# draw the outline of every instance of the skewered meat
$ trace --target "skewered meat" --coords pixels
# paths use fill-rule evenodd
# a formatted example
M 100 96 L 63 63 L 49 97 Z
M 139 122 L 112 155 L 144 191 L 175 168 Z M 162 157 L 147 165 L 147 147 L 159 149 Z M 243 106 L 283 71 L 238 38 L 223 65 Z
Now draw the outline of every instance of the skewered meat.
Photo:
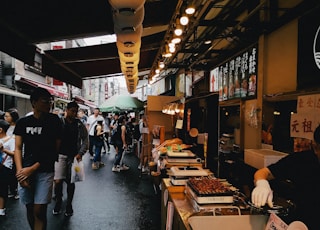
M 223 194 L 232 192 L 229 187 L 227 187 L 216 178 L 204 177 L 193 177 L 188 179 L 188 185 L 199 195 L 212 195 Z

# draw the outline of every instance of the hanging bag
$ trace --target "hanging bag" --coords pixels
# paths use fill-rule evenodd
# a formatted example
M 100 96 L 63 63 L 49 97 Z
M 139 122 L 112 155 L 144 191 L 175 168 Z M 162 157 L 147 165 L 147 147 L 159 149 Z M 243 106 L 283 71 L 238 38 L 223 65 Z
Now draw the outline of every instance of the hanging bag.
M 80 181 L 84 181 L 85 177 L 84 170 L 84 165 L 82 159 L 79 163 L 78 161 L 75 157 L 74 160 L 72 164 L 71 171 L 71 183 L 80 182 Z

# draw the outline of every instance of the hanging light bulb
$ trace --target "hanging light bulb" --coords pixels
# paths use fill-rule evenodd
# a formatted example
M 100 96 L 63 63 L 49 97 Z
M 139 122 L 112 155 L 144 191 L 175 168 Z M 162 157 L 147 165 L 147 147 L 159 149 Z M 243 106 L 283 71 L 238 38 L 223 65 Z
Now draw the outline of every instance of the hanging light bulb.
M 191 15 L 195 13 L 195 7 L 192 5 L 191 5 L 187 7 L 185 11 L 186 14 Z
M 181 24 L 177 25 L 175 30 L 174 31 L 175 35 L 180 36 L 182 35 L 183 31 L 183 29 L 181 25 L 179 25 Z
M 180 24 L 184 26 L 186 26 L 189 22 L 189 18 L 185 15 L 183 15 L 180 19 Z
M 174 53 L 176 50 L 175 46 L 171 46 L 170 48 L 169 46 L 169 51 L 170 53 Z
M 159 62 L 159 68 L 161 68 L 161 69 L 165 67 L 165 66 L 164 62 Z
M 176 20 L 176 26 L 174 32 L 175 35 L 180 36 L 181 36 L 183 32 L 183 28 L 179 21 L 178 17 Z
M 171 41 L 171 43 L 177 44 L 181 42 L 181 38 L 177 36 L 174 36 Z

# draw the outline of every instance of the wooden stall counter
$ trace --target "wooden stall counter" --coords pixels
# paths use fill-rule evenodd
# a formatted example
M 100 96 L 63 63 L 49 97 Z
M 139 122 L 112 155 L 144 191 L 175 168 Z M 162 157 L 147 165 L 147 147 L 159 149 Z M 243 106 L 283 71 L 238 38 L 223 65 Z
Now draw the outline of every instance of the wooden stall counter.
M 162 181 L 162 188 L 161 211 L 161 230 L 169 229 L 165 227 L 171 225 L 171 229 L 178 230 L 183 230 L 190 229 L 188 222 L 188 218 L 194 213 L 194 209 L 192 205 L 184 192 L 184 186 L 175 186 L 171 185 L 170 179 L 164 178 Z
M 161 184 L 162 188 L 161 211 L 161 229 L 164 230 L 168 229 L 179 230 L 192 230 L 194 226 L 191 224 L 194 224 L 196 219 L 197 224 L 194 229 L 214 229 L 216 225 L 218 230 L 222 223 L 228 229 L 264 230 L 269 216 L 251 214 L 247 211 L 241 211 L 238 207 L 231 204 L 226 206 L 222 204 L 213 205 L 213 209 L 210 209 L 211 211 L 214 209 L 220 210 L 220 215 L 206 216 L 206 214 L 196 208 L 195 204 L 185 191 L 185 186 L 173 186 L 169 178 L 163 178 Z

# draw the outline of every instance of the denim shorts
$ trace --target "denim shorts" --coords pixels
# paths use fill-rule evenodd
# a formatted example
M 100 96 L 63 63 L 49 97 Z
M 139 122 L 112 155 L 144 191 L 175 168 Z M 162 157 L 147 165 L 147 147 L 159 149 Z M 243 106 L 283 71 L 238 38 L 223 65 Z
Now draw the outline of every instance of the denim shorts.
M 53 172 L 47 173 L 49 172 L 40 172 L 30 176 L 33 178 L 30 178 L 31 182 L 30 181 L 31 188 L 25 188 L 20 186 L 20 183 L 18 189 L 18 190 L 20 198 L 20 203 L 21 203 L 25 205 L 30 204 L 47 204 L 51 202 L 52 197 L 53 183 L 54 174 Z

